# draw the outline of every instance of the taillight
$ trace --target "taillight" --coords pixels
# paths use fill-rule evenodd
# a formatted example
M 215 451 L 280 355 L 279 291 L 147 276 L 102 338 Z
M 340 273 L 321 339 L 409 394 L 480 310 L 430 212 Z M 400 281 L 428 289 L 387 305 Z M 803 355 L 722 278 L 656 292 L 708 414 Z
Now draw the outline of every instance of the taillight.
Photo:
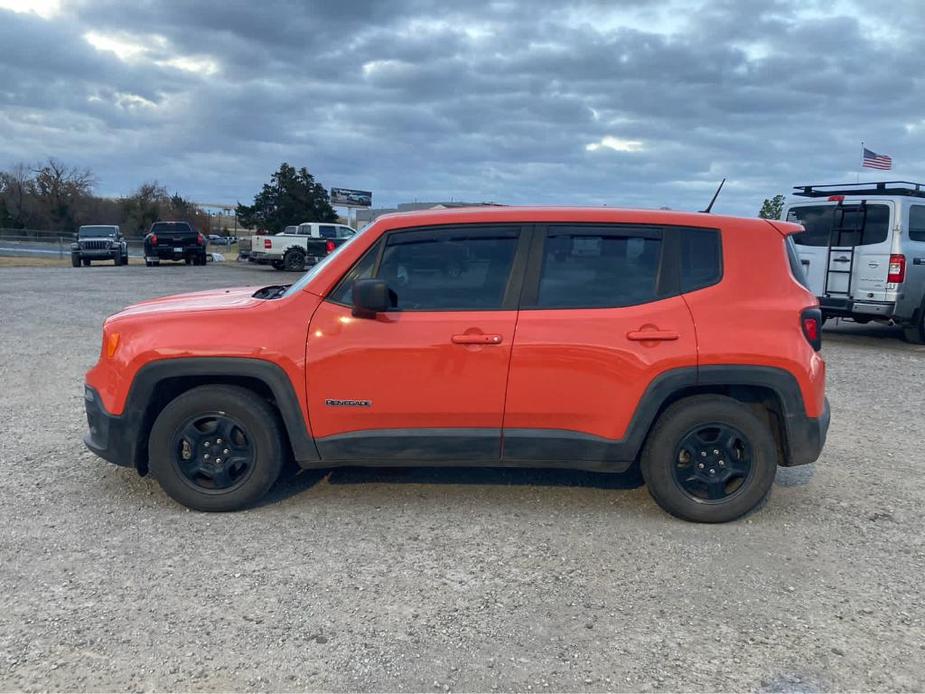
M 265 239 L 264 242 L 264 249 L 268 249 L 272 248 L 272 241 L 269 239 Z
M 326 252 L 329 253 L 333 252 L 335 249 L 335 243 L 331 240 L 327 240 L 326 245 Z
M 821 350 L 822 334 L 822 315 L 820 309 L 816 308 L 809 308 L 801 312 L 800 321 L 803 334 L 815 351 Z
M 201 246 L 206 244 L 205 243 L 205 239 L 202 233 L 198 233 L 197 238 L 197 244 Z
M 890 256 L 887 283 L 902 283 L 905 277 L 906 261 L 905 256 L 900 254 L 893 254 Z
M 152 233 L 150 237 L 150 241 L 151 245 L 155 246 L 158 245 L 158 239 L 157 235 Z

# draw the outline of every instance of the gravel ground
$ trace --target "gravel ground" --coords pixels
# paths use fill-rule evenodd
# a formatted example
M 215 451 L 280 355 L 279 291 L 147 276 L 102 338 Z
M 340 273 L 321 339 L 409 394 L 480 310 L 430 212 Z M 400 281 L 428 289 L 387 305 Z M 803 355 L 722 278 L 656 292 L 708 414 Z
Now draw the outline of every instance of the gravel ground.
M 185 290 L 280 281 L 278 272 L 227 266 L 127 267 L 0 269 L 0 351 L 4 356 L 0 388 L 0 690 L 590 690 L 925 690 L 925 640 L 922 445 L 925 416 L 925 349 L 904 344 L 887 328 L 834 327 L 825 344 L 833 418 L 827 448 L 817 465 L 779 471 L 770 502 L 744 520 L 722 526 L 691 525 L 665 515 L 631 477 L 549 472 L 474 470 L 349 470 L 303 473 L 278 484 L 267 504 L 248 512 L 218 516 L 188 512 L 167 499 L 153 480 L 101 461 L 83 448 L 82 376 L 98 355 L 103 317 L 136 300 Z

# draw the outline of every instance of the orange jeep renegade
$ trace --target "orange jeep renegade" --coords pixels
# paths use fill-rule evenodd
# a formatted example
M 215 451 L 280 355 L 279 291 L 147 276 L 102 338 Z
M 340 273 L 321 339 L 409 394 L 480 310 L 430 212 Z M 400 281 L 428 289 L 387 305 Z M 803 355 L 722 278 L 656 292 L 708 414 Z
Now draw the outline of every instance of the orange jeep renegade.
M 194 510 L 229 511 L 252 505 L 268 491 L 288 458 L 309 469 L 349 465 L 450 465 L 560 467 L 609 472 L 624 472 L 637 461 L 653 497 L 668 513 L 697 522 L 727 522 L 753 509 L 770 491 L 777 467 L 815 462 L 823 447 L 829 419 L 820 346 L 821 318 L 814 295 L 807 289 L 790 235 L 802 230 L 797 224 L 667 211 L 505 207 L 385 215 L 339 248 L 292 285 L 206 291 L 152 300 L 129 307 L 105 321 L 101 357 L 86 376 L 87 446 L 106 460 L 152 473 L 171 497 Z

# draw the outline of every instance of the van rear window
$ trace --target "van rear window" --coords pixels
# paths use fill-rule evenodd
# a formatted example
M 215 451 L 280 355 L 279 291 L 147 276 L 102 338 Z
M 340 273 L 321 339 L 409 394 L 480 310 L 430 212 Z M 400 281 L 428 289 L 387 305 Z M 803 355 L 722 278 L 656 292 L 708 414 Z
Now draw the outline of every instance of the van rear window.
M 842 205 L 810 205 L 791 208 L 788 213 L 787 220 L 801 224 L 807 231 L 794 236 L 794 243 L 803 246 L 857 246 L 878 244 L 887 240 L 889 232 L 890 206 L 882 204 L 846 204 Z

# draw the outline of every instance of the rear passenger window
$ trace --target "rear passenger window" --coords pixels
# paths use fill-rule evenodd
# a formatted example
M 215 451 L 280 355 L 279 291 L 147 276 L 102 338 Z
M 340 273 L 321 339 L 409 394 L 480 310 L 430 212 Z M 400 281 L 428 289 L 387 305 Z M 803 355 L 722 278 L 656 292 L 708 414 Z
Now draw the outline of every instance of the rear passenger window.
M 482 228 L 469 230 L 465 229 L 399 232 L 389 236 L 376 277 L 385 279 L 398 296 L 398 309 L 419 311 L 450 310 L 494 310 L 503 308 L 505 295 L 519 238 L 519 228 Z
M 925 242 L 925 206 L 921 205 L 914 205 L 910 207 L 909 236 L 910 240 Z
M 645 303 L 656 299 L 662 245 L 660 232 L 653 230 L 633 230 L 619 231 L 611 228 L 579 227 L 550 227 L 545 240 L 536 304 L 540 308 L 597 308 L 622 307 Z
M 319 228 L 319 234 L 321 238 L 326 239 L 332 239 L 337 238 L 337 231 L 335 226 L 320 225 Z
M 716 284 L 721 279 L 722 273 L 721 246 L 719 232 L 715 230 L 701 229 L 680 229 L 679 234 L 681 250 L 681 292 L 689 292 Z

